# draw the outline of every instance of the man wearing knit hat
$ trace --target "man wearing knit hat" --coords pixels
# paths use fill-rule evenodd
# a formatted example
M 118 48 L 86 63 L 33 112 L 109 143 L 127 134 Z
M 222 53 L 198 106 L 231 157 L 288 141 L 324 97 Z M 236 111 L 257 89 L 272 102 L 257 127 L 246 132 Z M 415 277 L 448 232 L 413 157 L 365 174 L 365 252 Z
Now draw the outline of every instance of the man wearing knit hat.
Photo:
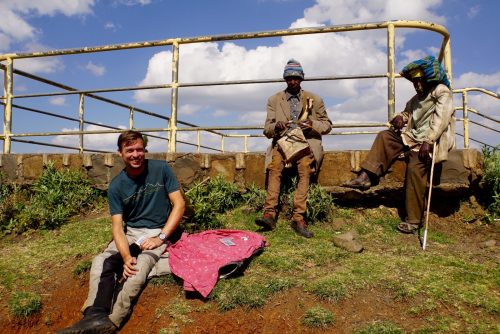
M 413 233 L 421 227 L 424 219 L 425 203 L 425 192 L 432 154 L 435 154 L 435 164 L 444 161 L 448 158 L 448 151 L 455 147 L 455 129 L 454 110 L 450 85 L 445 72 L 440 63 L 432 55 L 411 63 L 402 69 L 401 75 L 412 82 L 417 94 L 408 101 L 404 111 L 396 115 L 390 122 L 393 127 L 389 130 L 381 131 L 377 136 L 368 155 L 361 165 L 361 170 L 355 178 L 348 182 L 343 186 L 365 190 L 378 181 L 378 178 L 387 172 L 393 162 L 403 153 L 407 156 L 407 164 L 405 184 L 405 202 L 407 218 L 397 226 L 399 231 L 405 233 Z M 436 152 L 431 148 L 436 144 Z M 401 131 L 405 125 L 406 129 Z
M 269 98 L 267 102 L 267 115 L 264 128 L 264 135 L 273 140 L 266 155 L 266 168 L 268 173 L 267 186 L 267 194 L 264 206 L 264 212 L 261 218 L 256 219 L 256 224 L 267 230 L 275 229 L 278 216 L 278 205 L 282 174 L 285 168 L 293 165 L 297 166 L 298 182 L 294 197 L 294 205 L 291 226 L 297 234 L 307 238 L 313 237 L 313 233 L 308 230 L 307 223 L 305 219 L 307 197 L 311 175 L 317 171 L 321 162 L 323 153 L 321 136 L 330 133 L 332 124 L 326 112 L 323 100 L 318 96 L 301 88 L 301 83 L 305 77 L 301 64 L 294 59 L 290 59 L 285 66 L 283 76 L 287 85 L 286 89 L 277 93 Z M 278 144 L 279 139 L 290 134 L 293 129 L 295 133 L 300 130 L 300 136 L 304 138 L 307 143 L 305 153 L 298 155 L 293 158 L 287 158 Z

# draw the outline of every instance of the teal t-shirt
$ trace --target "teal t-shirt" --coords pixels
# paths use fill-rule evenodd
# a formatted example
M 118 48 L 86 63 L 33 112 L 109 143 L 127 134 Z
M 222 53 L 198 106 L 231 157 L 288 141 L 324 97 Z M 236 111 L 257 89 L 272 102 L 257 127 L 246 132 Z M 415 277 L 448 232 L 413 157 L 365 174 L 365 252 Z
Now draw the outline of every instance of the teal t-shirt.
M 144 172 L 134 179 L 129 177 L 123 169 L 113 180 L 108 187 L 108 198 L 110 213 L 111 215 L 122 214 L 124 222 L 130 227 L 151 228 L 160 228 L 164 226 L 172 208 L 168 194 L 177 191 L 180 187 L 176 177 L 172 170 L 165 161 L 157 160 L 150 160 L 146 159 Z

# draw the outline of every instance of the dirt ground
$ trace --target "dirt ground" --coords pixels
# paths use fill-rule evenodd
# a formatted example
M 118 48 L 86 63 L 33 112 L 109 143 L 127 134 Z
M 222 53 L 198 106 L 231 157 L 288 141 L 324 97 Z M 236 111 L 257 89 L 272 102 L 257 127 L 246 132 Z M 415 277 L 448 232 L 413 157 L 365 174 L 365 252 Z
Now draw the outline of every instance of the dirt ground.
M 335 304 L 320 301 L 313 295 L 297 289 L 288 290 L 269 299 L 263 308 L 251 310 L 240 308 L 225 312 L 218 312 L 216 302 L 188 299 L 187 302 L 193 311 L 188 316 L 191 322 L 183 323 L 171 318 L 168 314 L 158 317 L 156 313 L 159 305 L 168 305 L 179 293 L 180 286 L 169 285 L 163 286 L 154 286 L 150 283 L 142 293 L 129 320 L 120 332 L 124 334 L 158 333 L 163 329 L 172 329 L 172 323 L 177 323 L 179 333 L 322 333 L 351 333 L 375 320 L 390 321 L 408 332 L 425 326 L 426 314 L 412 315 L 405 311 L 426 302 L 417 298 L 406 301 L 397 300 L 391 291 L 380 288 L 359 291 L 355 294 Z M 21 323 L 10 316 L 6 305 L 0 305 L 0 333 L 52 333 L 73 323 L 81 318 L 80 308 L 88 292 L 87 274 L 79 278 L 74 276 L 68 268 L 74 268 L 76 262 L 54 268 L 47 268 L 52 274 L 53 279 L 44 282 L 42 298 L 43 307 L 41 313 Z M 461 252 L 469 252 L 479 258 L 499 260 L 498 246 L 493 249 L 485 249 L 482 243 L 487 240 L 498 240 L 498 227 L 473 223 L 467 224 L 450 224 L 454 217 L 440 218 L 436 216 L 432 218 L 433 228 L 456 236 L 463 236 L 464 242 L 449 246 L 459 248 Z M 305 327 L 300 323 L 305 309 L 318 305 L 332 311 L 335 316 L 335 324 L 325 330 Z M 456 317 L 457 310 L 443 304 L 428 312 L 447 317 Z M 465 307 L 460 310 L 466 312 L 472 317 L 477 313 L 474 309 Z M 402 235 L 401 238 L 408 238 L 408 242 L 415 242 L 415 236 Z M 493 315 L 489 320 L 483 317 L 483 321 L 500 322 Z M 369 249 L 378 245 L 366 244 Z

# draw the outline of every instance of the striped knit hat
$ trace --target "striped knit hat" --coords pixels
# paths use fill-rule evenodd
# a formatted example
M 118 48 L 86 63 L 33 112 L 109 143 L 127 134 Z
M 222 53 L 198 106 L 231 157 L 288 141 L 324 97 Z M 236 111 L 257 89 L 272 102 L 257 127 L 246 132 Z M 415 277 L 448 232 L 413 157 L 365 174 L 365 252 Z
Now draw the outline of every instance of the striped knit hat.
M 304 74 L 303 69 L 301 65 L 298 61 L 294 59 L 290 59 L 287 63 L 284 69 L 283 78 L 292 77 L 299 77 L 304 80 Z

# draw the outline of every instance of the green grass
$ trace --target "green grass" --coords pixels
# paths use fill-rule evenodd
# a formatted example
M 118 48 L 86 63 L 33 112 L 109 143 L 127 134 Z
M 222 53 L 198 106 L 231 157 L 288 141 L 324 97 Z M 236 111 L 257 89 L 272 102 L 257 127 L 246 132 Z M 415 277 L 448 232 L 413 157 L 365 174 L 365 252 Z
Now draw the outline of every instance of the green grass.
M 109 219 L 99 219 L 95 220 L 81 221 L 65 225 L 58 230 L 49 231 L 43 230 L 29 234 L 22 238 L 9 236 L 0 239 L 1 250 L 0 257 L 0 287 L 12 291 L 19 289 L 24 289 L 32 286 L 36 287 L 40 281 L 52 279 L 46 265 L 50 265 L 51 269 L 57 268 L 64 269 L 68 260 L 83 258 L 90 261 L 93 256 L 103 250 L 106 243 L 111 240 L 111 223 Z M 67 268 L 68 272 L 73 269 Z
M 369 291 L 382 291 L 396 302 L 408 305 L 403 317 L 421 317 L 426 325 L 411 330 L 421 333 L 490 333 L 498 331 L 498 325 L 490 319 L 498 318 L 500 301 L 500 271 L 497 260 L 484 250 L 484 257 L 461 251 L 455 241 L 459 237 L 441 232 L 430 233 L 430 245 L 425 252 L 420 249 L 416 236 L 404 236 L 394 231 L 395 218 L 373 209 L 363 211 L 337 208 L 335 214 L 349 216 L 342 231 L 357 230 L 366 248 L 362 253 L 354 254 L 333 246 L 332 236 L 336 233 L 328 223 L 317 223 L 310 227 L 316 236 L 311 239 L 300 238 L 291 229 L 287 220 L 279 219 L 276 231 L 262 233 L 270 244 L 263 253 L 252 260 L 242 276 L 219 281 L 206 304 L 215 305 L 222 313 L 236 308 L 261 309 L 276 295 L 297 291 L 324 304 L 326 312 L 306 311 L 308 324 L 302 326 L 313 326 L 327 322 L 329 309 Z M 51 275 L 54 270 L 67 270 L 79 275 L 86 275 L 91 258 L 102 250 L 111 237 L 111 222 L 107 219 L 73 222 L 53 231 L 40 231 L 18 237 L 5 237 L 0 240 L 0 286 L 9 298 L 19 291 L 31 290 L 36 294 L 40 282 L 54 279 Z M 179 285 L 179 294 L 169 305 L 157 306 L 158 316 L 167 316 L 173 321 L 171 326 L 163 328 L 163 332 L 177 332 L 189 321 L 194 311 L 182 295 L 179 282 L 168 276 L 151 280 L 151 286 Z M 254 220 L 257 214 L 241 206 L 222 215 L 228 228 L 256 231 Z M 374 322 L 358 328 L 359 333 L 399 333 L 398 325 L 385 322 Z
M 401 328 L 394 324 L 390 322 L 380 321 L 375 321 L 369 325 L 355 331 L 355 334 L 403 334 L 405 333 Z
M 302 325 L 309 327 L 319 327 L 326 328 L 334 323 L 334 316 L 332 312 L 320 306 L 316 306 L 311 308 L 306 311 L 302 319 Z
M 26 318 L 31 315 L 40 311 L 41 307 L 42 307 L 41 298 L 38 294 L 31 292 L 27 292 L 23 291 L 14 293 L 11 298 L 9 304 L 9 309 L 12 314 L 16 317 L 21 319 Z

